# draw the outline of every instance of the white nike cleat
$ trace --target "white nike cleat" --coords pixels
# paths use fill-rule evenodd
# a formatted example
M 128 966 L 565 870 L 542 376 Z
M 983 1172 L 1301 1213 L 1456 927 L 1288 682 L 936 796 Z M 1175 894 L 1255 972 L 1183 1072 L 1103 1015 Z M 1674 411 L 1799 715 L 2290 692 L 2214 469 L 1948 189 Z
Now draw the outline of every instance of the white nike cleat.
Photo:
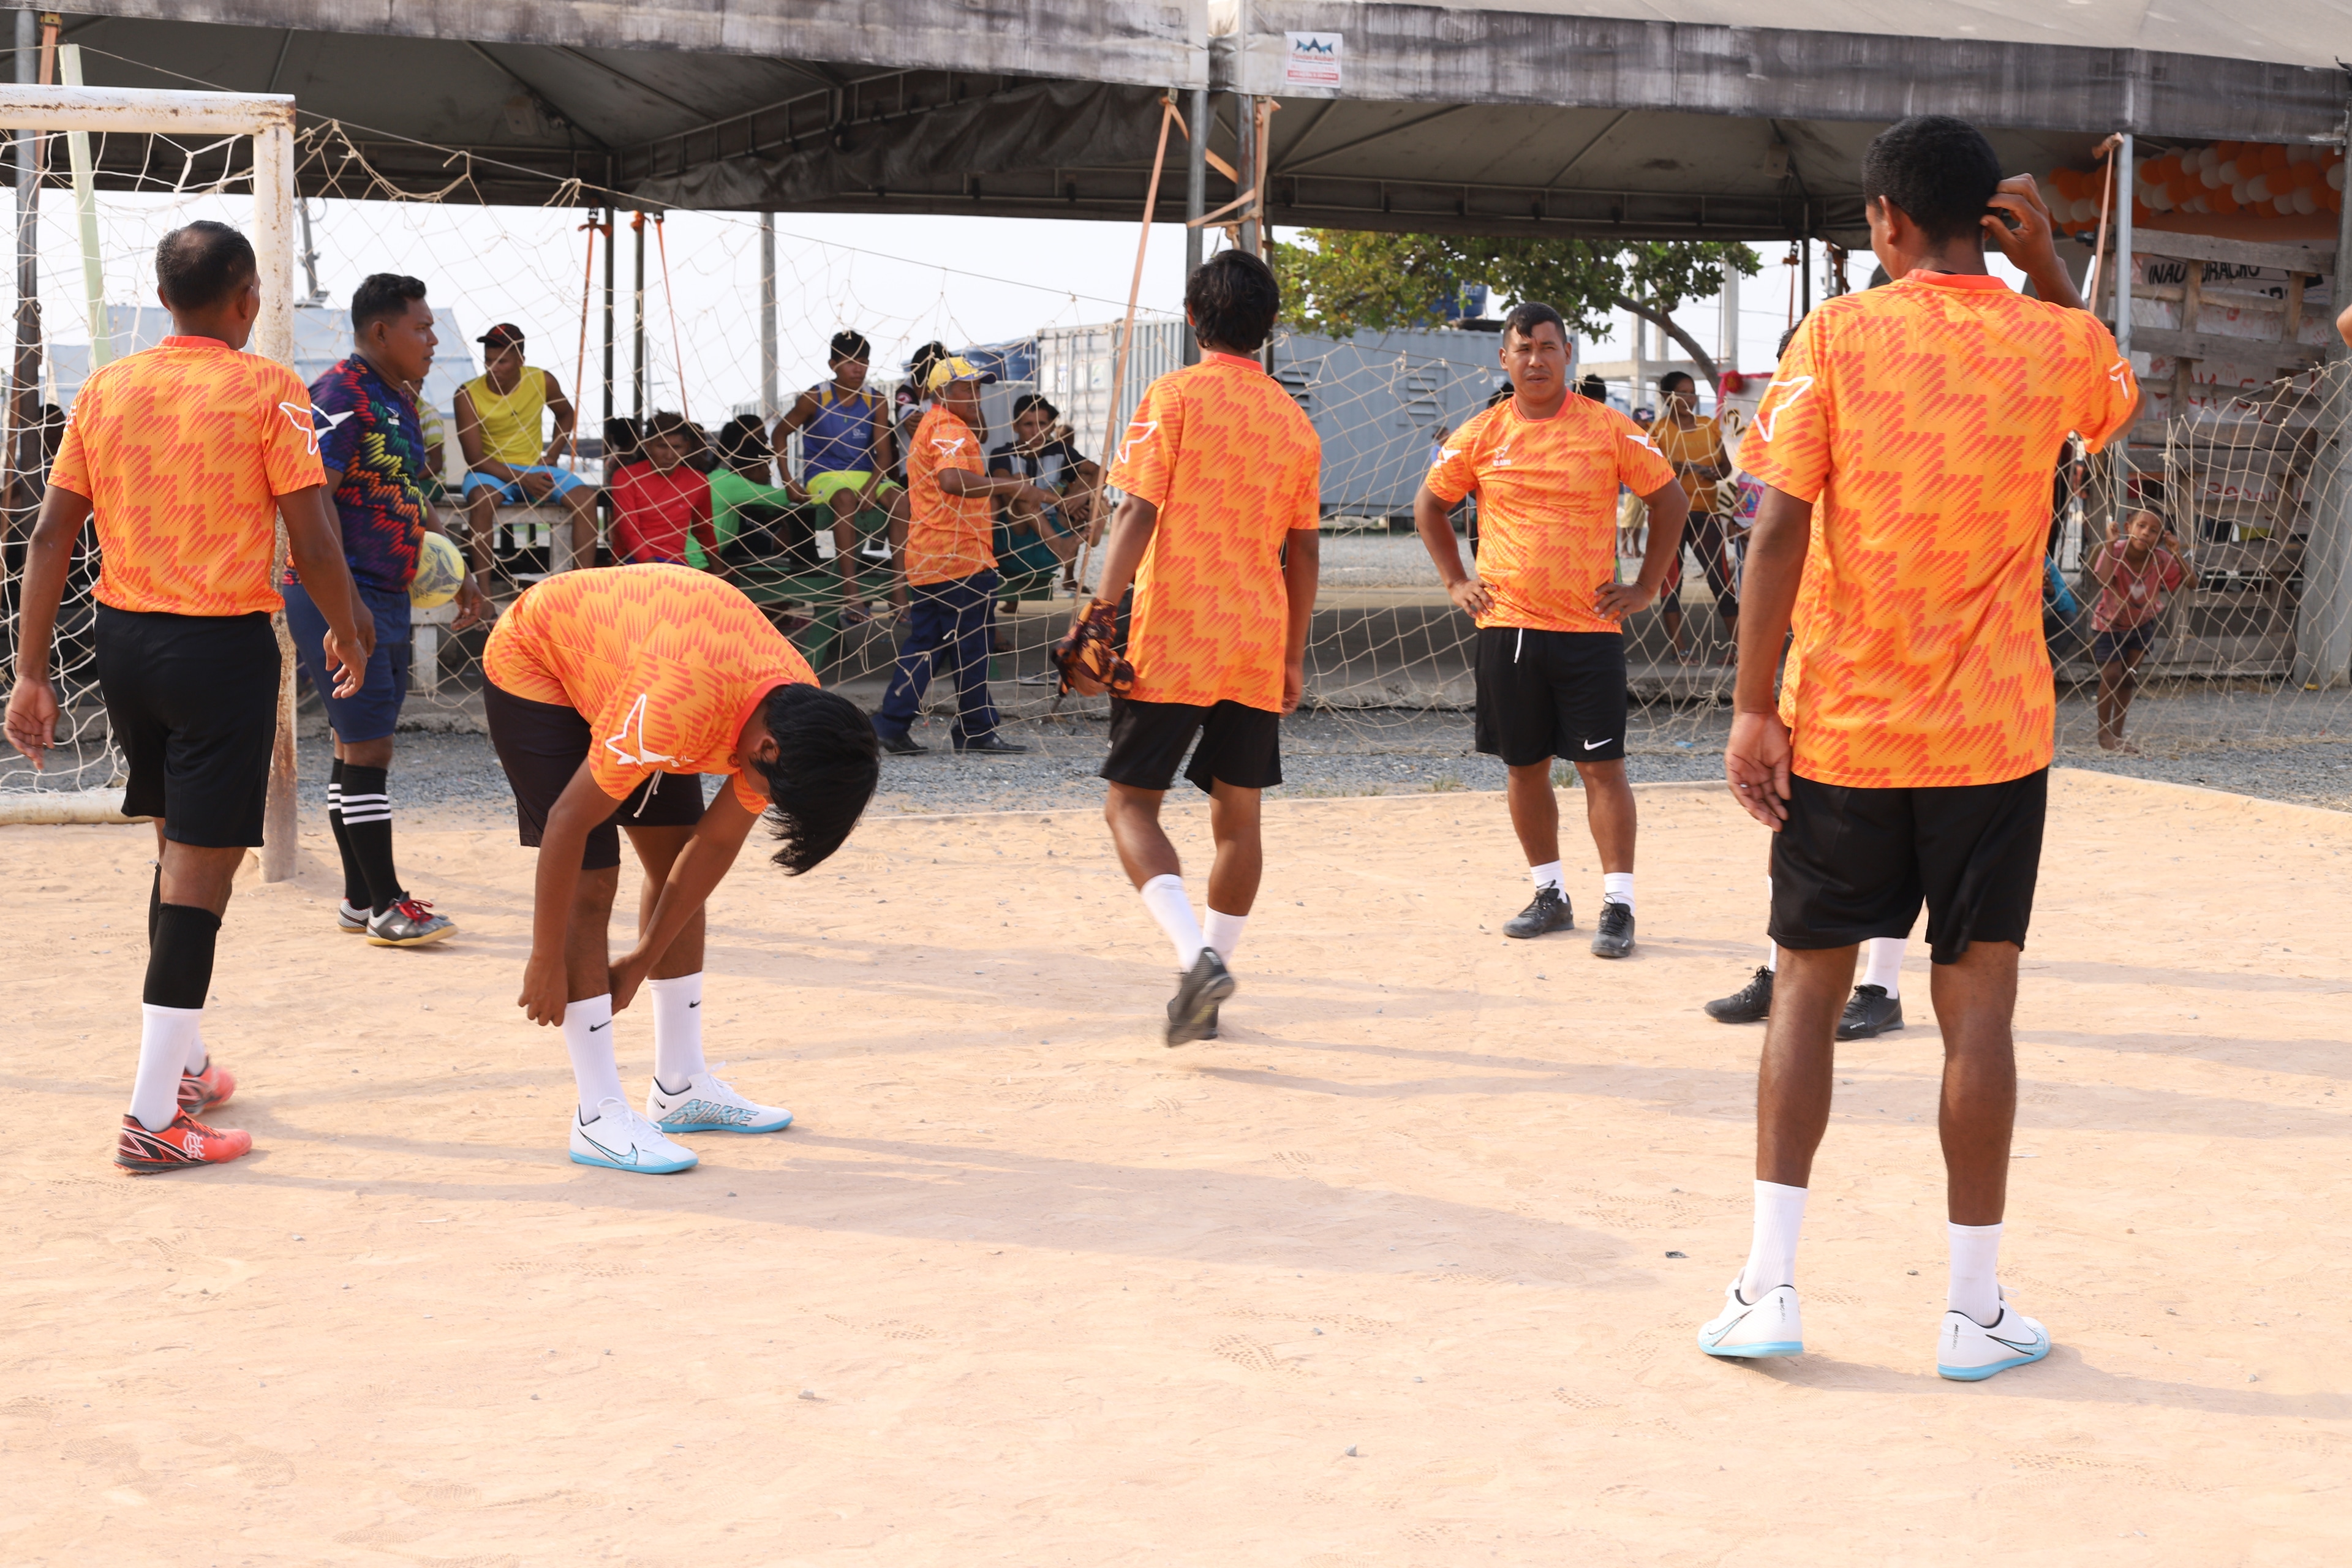
M 575 1114 L 570 1135 L 570 1158 L 574 1163 L 639 1173 L 675 1173 L 698 1164 L 697 1153 L 666 1138 L 660 1129 L 614 1098 L 607 1097 L 599 1102 L 597 1119 L 583 1123 Z
M 646 1114 L 665 1134 L 712 1131 L 762 1133 L 784 1131 L 794 1120 L 790 1110 L 757 1104 L 743 1097 L 712 1070 L 707 1069 L 678 1094 L 667 1093 L 656 1080 L 648 1089 Z
M 1726 1289 L 1724 1311 L 1703 1326 L 1697 1335 L 1697 1345 L 1708 1354 L 1727 1358 L 1756 1358 L 1799 1355 L 1803 1352 L 1801 1320 L 1799 1300 L 1793 1285 L 1779 1285 L 1752 1304 L 1742 1300 L 1738 1292 L 1739 1279 L 1736 1278 Z
M 1944 1378 L 1959 1381 L 1982 1381 L 2010 1368 L 2040 1361 L 2050 1354 L 2053 1343 L 2043 1325 L 2009 1307 L 2004 1299 L 2000 1318 L 1989 1329 L 1957 1309 L 1945 1313 L 1937 1342 L 1937 1370 Z

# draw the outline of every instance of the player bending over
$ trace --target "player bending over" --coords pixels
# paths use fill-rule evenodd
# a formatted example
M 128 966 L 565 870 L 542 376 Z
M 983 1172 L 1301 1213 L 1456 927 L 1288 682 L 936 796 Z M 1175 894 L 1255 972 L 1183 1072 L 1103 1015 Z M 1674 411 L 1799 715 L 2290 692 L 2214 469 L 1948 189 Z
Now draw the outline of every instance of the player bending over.
M 2016 1093 L 2011 1018 L 2043 835 L 2055 699 L 2040 614 L 2050 474 L 2071 431 L 2096 448 L 2126 430 L 2137 410 L 2137 385 L 2106 329 L 2086 310 L 2052 247 L 2050 218 L 2029 176 L 2002 181 L 1991 146 L 1966 121 L 1934 115 L 1902 121 L 1871 142 L 1862 169 L 1873 247 L 1892 284 L 1830 300 L 1809 316 L 1778 368 L 1742 448 L 1743 468 L 1767 486 L 1748 554 L 1727 777 L 1743 806 L 1773 830 L 1771 931 L 1782 958 L 1759 1070 L 1755 1229 L 1750 1257 L 1697 1342 L 1715 1356 L 1790 1356 L 1804 1347 L 1792 1267 L 1812 1161 L 1832 1110 L 1834 1029 L 1862 942 L 1906 934 L 1926 902 L 1933 1000 L 1946 1050 L 1939 1122 L 1948 1174 L 1950 1271 L 1935 1363 L 1945 1377 L 1976 1381 L 2049 1354 L 2048 1333 L 2005 1302 L 1996 1276 Z M 2041 295 L 2028 300 L 1986 274 L 1982 242 L 1989 232 Z M 1773 666 L 1794 626 L 1776 710 Z
M 680 564 L 651 564 L 567 573 L 534 586 L 499 620 L 485 649 L 486 708 L 492 740 L 515 795 L 522 844 L 540 848 L 530 953 L 519 1002 L 535 1024 L 561 1026 L 579 1089 L 569 1147 L 572 1162 L 653 1174 L 685 1170 L 698 1158 L 668 1135 L 706 1131 L 774 1132 L 791 1124 L 791 1112 L 750 1102 L 706 1066 L 700 1034 L 706 901 L 763 813 L 782 845 L 772 860 L 794 876 L 823 863 L 845 840 L 869 799 L 879 772 L 874 734 L 863 713 L 841 696 L 817 689 L 813 671 L 768 618 L 732 584 Z M 643 1117 L 625 1103 L 612 1037 L 613 1018 L 644 983 L 654 994 L 655 1068 Z M 636 944 L 617 961 L 609 959 L 608 923 L 618 884 L 618 830 L 625 828 L 644 872 Z M 699 774 L 732 775 L 706 808 Z
M 1120 598 L 1136 589 L 1124 663 L 1114 681 L 1105 816 L 1122 866 L 1174 949 L 1180 981 L 1167 1010 L 1166 1045 L 1215 1037 L 1219 1004 L 1235 989 L 1229 969 L 1261 881 L 1260 791 L 1280 784 L 1279 717 L 1295 710 L 1304 690 L 1304 658 L 1319 566 L 1319 442 L 1307 417 L 1255 359 L 1279 313 L 1279 289 L 1272 272 L 1253 255 L 1225 250 L 1194 270 L 1186 286 L 1185 307 L 1202 351 L 1202 363 L 1159 378 L 1148 389 L 1118 450 L 1109 481 L 1127 494 L 1109 526 L 1097 595 L 1055 652 L 1072 676 L 1088 655 L 1098 660 L 1078 688 L 1093 690 L 1118 661 L 1109 652 Z M 1208 795 L 1215 854 L 1208 880 L 1206 927 L 1193 916 L 1176 850 L 1160 824 L 1160 806 L 1189 749 L 1185 777 Z
M 1515 394 L 1468 421 L 1442 449 L 1415 500 L 1416 525 L 1454 603 L 1475 617 L 1476 749 L 1506 762 L 1507 807 L 1535 883 L 1534 901 L 1503 926 L 1506 936 L 1531 939 L 1574 924 L 1562 878 L 1553 757 L 1573 761 L 1584 785 L 1589 826 L 1603 867 L 1603 900 L 1591 952 L 1614 960 L 1634 947 L 1636 805 L 1624 771 L 1627 700 L 1624 617 L 1651 605 L 1677 559 L 1688 502 L 1669 462 L 1633 421 L 1602 404 L 1570 395 L 1570 345 L 1558 310 L 1532 300 L 1514 307 L 1505 319 L 1499 358 Z M 1647 505 L 1649 542 L 1636 583 L 1614 583 L 1617 496 L 1622 484 Z M 1449 515 L 1473 490 L 1481 498 L 1477 581 L 1465 574 Z
M 93 515 L 103 563 L 96 591 L 95 663 L 113 738 L 128 765 L 123 813 L 154 818 L 160 858 L 150 897 L 139 1059 L 129 1109 L 118 1131 L 115 1163 L 138 1174 L 236 1159 L 252 1147 L 249 1133 L 200 1123 L 194 1116 L 231 1098 L 235 1080 L 209 1061 L 201 1032 L 218 937 L 235 872 L 249 847 L 261 846 L 282 663 L 269 619 L 282 601 L 270 581 L 276 515 L 285 517 L 289 556 L 321 621 L 331 701 L 352 699 L 369 670 L 374 636 L 344 557 L 342 532 L 331 510 L 310 395 L 289 367 L 242 352 L 261 308 L 254 250 L 234 227 L 201 220 L 168 233 L 156 248 L 157 293 L 174 321 L 173 337 L 95 372 L 82 387 L 49 478 L 26 563 L 17 679 L 6 710 L 7 739 L 38 766 L 53 738 L 58 705 L 47 677 L 55 621 L 73 543 Z

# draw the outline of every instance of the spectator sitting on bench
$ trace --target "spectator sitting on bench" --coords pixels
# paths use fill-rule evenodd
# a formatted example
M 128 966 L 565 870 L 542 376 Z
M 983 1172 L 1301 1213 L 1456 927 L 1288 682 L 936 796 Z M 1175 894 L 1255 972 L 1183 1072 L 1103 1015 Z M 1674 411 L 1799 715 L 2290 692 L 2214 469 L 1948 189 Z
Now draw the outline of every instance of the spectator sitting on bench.
M 792 482 L 780 486 L 773 483 L 773 458 L 764 421 L 757 415 L 740 415 L 720 427 L 716 441 L 717 464 L 709 473 L 713 526 L 720 552 L 727 552 L 741 534 L 764 532 L 800 567 L 814 565 L 813 532 L 795 509 L 811 500 L 808 490 Z M 707 563 L 698 541 L 689 536 L 686 544 L 688 564 L 701 568 Z
M 900 528 L 907 516 L 903 489 L 889 477 L 896 459 L 897 441 L 888 401 L 865 386 L 873 351 L 867 340 L 856 331 L 843 330 L 831 339 L 828 353 L 831 379 L 803 391 L 774 426 L 776 445 L 793 433 L 802 435 L 803 479 L 812 499 L 831 510 L 845 626 L 867 618 L 857 580 L 858 512 L 885 508 Z M 903 606 L 903 593 L 894 597 Z
M 1081 534 L 1091 535 L 1101 471 L 1097 464 L 1082 457 L 1066 433 L 1058 427 L 1059 411 L 1043 395 L 1026 393 L 1013 403 L 1013 439 L 990 454 L 989 475 L 1025 479 L 1061 498 L 1058 506 L 1045 508 L 1017 498 L 998 502 L 995 549 L 1000 574 L 1050 573 L 1057 563 L 1062 568 L 1065 589 L 1076 593 L 1076 556 Z
M 704 447 L 699 432 L 680 413 L 658 412 L 647 420 L 642 440 L 642 460 L 626 463 L 609 476 L 607 489 L 613 510 L 612 543 L 621 564 L 685 563 L 689 542 L 699 543 L 704 560 L 721 576 L 729 573 L 718 557 L 719 543 L 712 525 L 712 482 L 691 461 Z
M 571 447 L 578 414 L 551 373 L 525 363 L 524 336 L 520 327 L 502 322 L 483 334 L 486 373 L 462 384 L 455 397 L 457 440 L 469 470 L 463 485 L 473 538 L 493 540 L 496 505 L 536 503 L 552 495 L 563 500 L 571 517 L 569 563 L 581 566 L 593 565 L 596 533 L 593 489 L 556 463 Z M 553 433 L 542 438 L 542 415 L 553 415 Z M 557 570 L 565 551 L 551 551 L 550 571 Z

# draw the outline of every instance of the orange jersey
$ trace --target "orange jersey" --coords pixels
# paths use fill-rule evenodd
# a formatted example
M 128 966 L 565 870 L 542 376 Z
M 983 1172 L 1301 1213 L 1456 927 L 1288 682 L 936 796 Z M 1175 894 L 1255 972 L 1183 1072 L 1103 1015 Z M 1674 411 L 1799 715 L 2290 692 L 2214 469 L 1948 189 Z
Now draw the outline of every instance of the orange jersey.
M 2052 758 L 2055 700 L 2040 615 L 2053 471 L 2070 431 L 2095 450 L 2126 428 L 2137 395 L 2135 379 L 2106 329 L 2091 314 L 2019 296 L 1992 277 L 1916 273 L 1900 282 L 1829 300 L 1809 316 L 1780 362 L 1741 449 L 1742 466 L 1758 480 L 1815 505 L 1780 704 L 1794 739 L 1794 772 L 1817 783 L 1865 787 L 1952 786 L 2005 782 L 2047 767 Z
M 719 579 L 678 564 L 645 564 L 565 573 L 530 588 L 495 625 L 485 650 L 484 671 L 496 685 L 516 697 L 573 708 L 589 721 L 595 740 L 588 760 L 596 783 L 610 797 L 625 799 L 655 773 L 734 773 L 737 799 L 754 814 L 766 809 L 767 798 L 742 778 L 734 753 L 743 727 L 758 703 L 778 685 L 818 683 L 810 665 L 741 591 Z
M 1138 571 L 1126 655 L 1135 669 L 1134 700 L 1202 705 L 1226 700 L 1269 711 L 1281 710 L 1289 605 L 1281 552 L 1288 531 L 1318 529 L 1320 442 L 1307 416 L 1255 359 L 1208 352 L 1200 363 L 1160 377 L 1147 389 L 1111 468 L 1110 484 L 1157 507 L 1156 527 Z
M 1472 418 L 1444 444 L 1425 481 L 1431 492 L 1450 505 L 1475 490 L 1479 506 L 1478 579 L 1492 595 L 1492 605 L 1476 625 L 1569 632 L 1617 632 L 1622 627 L 1593 609 L 1596 595 L 1615 581 L 1619 487 L 1645 497 L 1674 480 L 1673 468 L 1631 417 L 1572 393 L 1554 416 L 1528 420 L 1510 399 Z
M 988 462 L 978 437 L 966 423 L 936 403 L 923 416 L 910 442 L 907 466 L 910 515 L 905 557 L 907 578 L 910 587 L 959 580 L 994 566 L 992 507 L 988 497 L 950 495 L 941 489 L 938 478 L 942 469 L 961 469 L 985 477 Z
M 283 602 L 270 580 L 278 496 L 325 482 L 310 393 L 290 368 L 207 338 L 174 336 L 94 372 L 81 388 L 47 482 L 90 500 L 102 561 L 97 599 L 120 610 L 215 616 L 276 611 Z

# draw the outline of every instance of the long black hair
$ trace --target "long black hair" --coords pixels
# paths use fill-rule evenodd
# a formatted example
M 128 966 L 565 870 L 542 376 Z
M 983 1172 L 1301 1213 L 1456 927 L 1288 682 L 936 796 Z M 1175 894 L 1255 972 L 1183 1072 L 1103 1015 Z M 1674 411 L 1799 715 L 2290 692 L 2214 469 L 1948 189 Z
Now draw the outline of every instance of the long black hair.
M 858 821 L 878 782 L 878 741 L 870 721 L 863 711 L 839 694 L 806 685 L 788 684 L 773 689 L 762 701 L 762 717 L 779 749 L 773 762 L 753 763 L 767 781 L 771 805 L 766 817 L 779 847 L 772 859 L 790 876 L 814 869 L 838 849 Z

